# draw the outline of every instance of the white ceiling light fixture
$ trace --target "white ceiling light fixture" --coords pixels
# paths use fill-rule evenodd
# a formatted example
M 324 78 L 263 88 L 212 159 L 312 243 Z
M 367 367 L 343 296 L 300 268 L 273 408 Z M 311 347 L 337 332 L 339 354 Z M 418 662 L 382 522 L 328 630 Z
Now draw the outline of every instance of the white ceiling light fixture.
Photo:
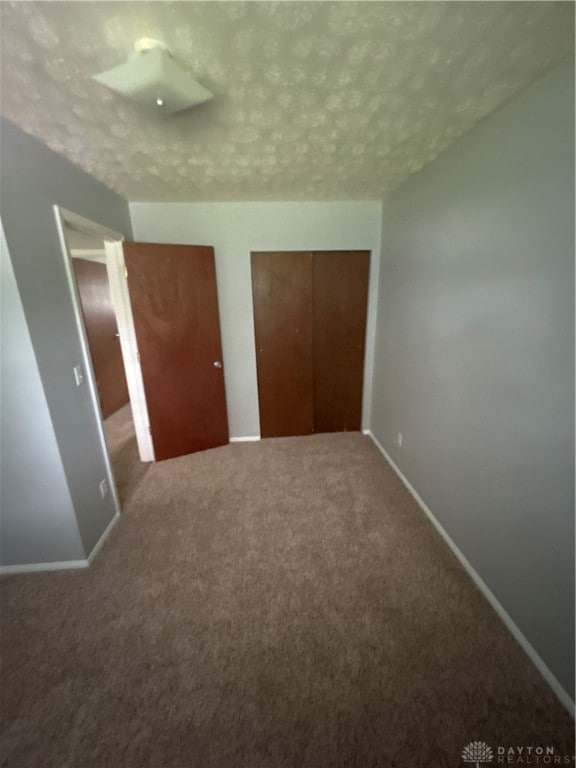
M 188 109 L 212 99 L 214 95 L 192 77 L 174 61 L 166 45 L 159 41 L 143 37 L 134 44 L 134 53 L 122 64 L 114 68 L 93 76 L 93 79 L 115 92 L 133 100 L 143 107 L 168 115 Z

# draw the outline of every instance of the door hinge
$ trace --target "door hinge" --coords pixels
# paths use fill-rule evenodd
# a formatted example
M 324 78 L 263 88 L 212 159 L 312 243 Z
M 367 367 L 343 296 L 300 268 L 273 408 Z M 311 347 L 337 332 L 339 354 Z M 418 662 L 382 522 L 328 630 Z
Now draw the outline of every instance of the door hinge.
M 141 356 L 139 352 L 136 353 L 136 358 L 139 363 L 141 362 Z
M 124 264 L 123 270 L 125 279 L 126 278 L 128 277 L 128 271 L 126 266 Z

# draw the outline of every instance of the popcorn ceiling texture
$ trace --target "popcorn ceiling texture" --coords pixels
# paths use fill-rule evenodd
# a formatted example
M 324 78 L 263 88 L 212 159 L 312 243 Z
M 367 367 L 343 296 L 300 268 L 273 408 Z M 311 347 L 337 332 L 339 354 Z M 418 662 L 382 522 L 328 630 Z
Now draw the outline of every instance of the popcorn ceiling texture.
M 573 52 L 574 8 L 570 2 L 286 2 L 1 2 L 2 111 L 5 116 L 132 201 L 379 199 L 434 157 L 489 112 Z M 214 101 L 169 119 L 141 111 L 88 77 L 124 61 L 137 38 L 146 36 L 163 40 L 180 63 L 217 95 Z

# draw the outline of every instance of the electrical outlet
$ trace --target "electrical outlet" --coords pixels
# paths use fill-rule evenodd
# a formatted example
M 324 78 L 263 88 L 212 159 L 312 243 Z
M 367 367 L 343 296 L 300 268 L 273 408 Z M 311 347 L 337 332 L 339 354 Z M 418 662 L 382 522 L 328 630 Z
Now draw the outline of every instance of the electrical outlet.
M 103 499 L 108 495 L 108 485 L 106 479 L 103 479 L 99 484 L 99 488 L 100 494 Z
M 398 447 L 400 447 L 401 449 L 403 442 L 403 434 L 400 432 L 398 432 L 397 437 L 397 441 Z

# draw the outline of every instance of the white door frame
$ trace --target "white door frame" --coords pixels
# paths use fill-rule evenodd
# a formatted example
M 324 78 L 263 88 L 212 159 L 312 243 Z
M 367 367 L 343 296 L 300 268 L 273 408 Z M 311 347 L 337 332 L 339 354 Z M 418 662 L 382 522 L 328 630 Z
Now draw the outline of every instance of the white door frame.
M 122 241 L 105 241 L 106 258 L 111 294 L 117 321 L 133 418 L 140 458 L 141 462 L 152 462 L 155 458 L 143 379 L 127 280 L 127 272 L 124 259 Z
M 78 332 L 82 351 L 84 374 L 94 411 L 109 484 L 117 513 L 121 512 L 120 505 L 110 458 L 105 440 L 100 403 L 76 281 L 72 263 L 72 257 L 66 237 L 66 227 L 103 239 L 106 252 L 106 260 L 112 296 L 118 327 L 139 452 L 141 462 L 154 461 L 154 453 L 149 424 L 143 381 L 139 361 L 127 283 L 125 277 L 122 244 L 124 235 L 55 204 L 53 208 Z

